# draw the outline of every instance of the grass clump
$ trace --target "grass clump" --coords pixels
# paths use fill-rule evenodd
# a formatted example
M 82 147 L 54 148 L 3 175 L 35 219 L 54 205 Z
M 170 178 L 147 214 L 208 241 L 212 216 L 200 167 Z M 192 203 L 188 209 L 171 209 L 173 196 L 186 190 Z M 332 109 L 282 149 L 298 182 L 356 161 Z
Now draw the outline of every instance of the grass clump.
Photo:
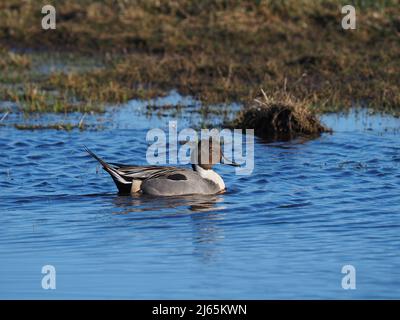
M 255 129 L 255 135 L 270 141 L 283 140 L 288 140 L 300 137 L 313 137 L 318 136 L 322 133 L 331 131 L 320 122 L 317 116 L 307 105 L 307 101 L 298 101 L 286 93 L 279 96 L 267 96 L 262 89 L 262 97 L 255 99 L 255 104 L 248 107 L 241 111 L 238 116 L 232 124 L 233 127 L 238 127 L 244 129 Z

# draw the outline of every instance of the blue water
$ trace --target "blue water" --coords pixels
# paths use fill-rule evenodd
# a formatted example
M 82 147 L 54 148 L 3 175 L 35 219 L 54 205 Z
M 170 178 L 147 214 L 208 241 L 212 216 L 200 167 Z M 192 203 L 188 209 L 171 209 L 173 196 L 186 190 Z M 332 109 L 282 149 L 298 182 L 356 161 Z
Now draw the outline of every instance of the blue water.
M 21 115 L 12 113 L 3 120 L 0 129 L 0 298 L 168 298 L 199 299 L 203 298 L 274 299 L 311 298 L 400 298 L 400 170 L 399 119 L 353 112 L 348 115 L 327 115 L 322 120 L 336 131 L 311 141 L 296 141 L 281 143 L 265 143 L 256 139 L 254 173 L 249 176 L 237 176 L 231 167 L 218 166 L 216 170 L 224 177 L 229 192 L 223 195 L 198 197 L 164 198 L 118 196 L 112 180 L 95 162 L 82 151 L 82 144 L 89 146 L 106 159 L 118 162 L 145 163 L 146 131 L 153 127 L 165 128 L 174 116 L 167 114 L 150 117 L 144 115 L 145 102 L 133 102 L 102 115 L 88 115 L 85 121 L 101 125 L 101 129 L 69 132 L 50 130 L 23 131 L 13 128 L 12 121 L 21 121 Z M 42 277 L 41 270 L 43 265 L 53 265 L 56 269 L 56 290 L 44 290 L 41 286 Z M 356 290 L 342 290 L 342 266 L 352 264 L 356 270 Z M 177 118 L 181 125 L 198 125 L 199 116 L 194 105 Z M 51 122 L 56 115 L 44 115 L 23 120 Z M 65 121 L 79 121 L 80 115 L 69 115 Z

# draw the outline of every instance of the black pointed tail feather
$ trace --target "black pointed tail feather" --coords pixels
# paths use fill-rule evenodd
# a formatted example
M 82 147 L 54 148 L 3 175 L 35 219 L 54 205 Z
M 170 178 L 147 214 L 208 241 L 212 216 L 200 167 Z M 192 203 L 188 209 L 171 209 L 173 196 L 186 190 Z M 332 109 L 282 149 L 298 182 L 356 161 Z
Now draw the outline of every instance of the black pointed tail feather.
M 132 182 L 127 180 L 119 173 L 117 169 L 113 167 L 99 157 L 88 148 L 85 145 L 84 148 L 86 152 L 100 163 L 105 171 L 109 173 L 116 185 L 120 194 L 130 194 Z

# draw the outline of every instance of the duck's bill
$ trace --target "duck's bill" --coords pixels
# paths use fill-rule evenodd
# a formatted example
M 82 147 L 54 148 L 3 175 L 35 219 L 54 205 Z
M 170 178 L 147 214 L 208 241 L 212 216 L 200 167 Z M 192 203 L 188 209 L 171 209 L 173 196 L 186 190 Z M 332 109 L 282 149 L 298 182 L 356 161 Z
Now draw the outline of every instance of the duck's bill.
M 239 164 L 235 162 L 231 161 L 224 156 L 222 156 L 222 159 L 221 163 L 227 165 L 235 167 L 240 167 L 240 164 Z

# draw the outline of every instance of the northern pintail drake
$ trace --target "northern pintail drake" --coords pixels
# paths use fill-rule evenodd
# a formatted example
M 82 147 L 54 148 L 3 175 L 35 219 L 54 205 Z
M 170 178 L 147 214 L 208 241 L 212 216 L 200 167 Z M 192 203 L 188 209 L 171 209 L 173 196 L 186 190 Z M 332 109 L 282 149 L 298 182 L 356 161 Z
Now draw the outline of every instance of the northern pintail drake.
M 85 150 L 102 165 L 103 169 L 109 173 L 113 179 L 118 189 L 120 194 L 133 194 L 140 193 L 159 196 L 174 196 L 194 194 L 212 194 L 223 193 L 226 189 L 225 184 L 221 176 L 212 169 L 215 164 L 220 163 L 235 166 L 239 165 L 226 159 L 223 155 L 220 144 L 216 147 L 211 142 L 207 143 L 203 140 L 198 142 L 197 146 L 191 154 L 192 169 L 166 166 L 147 166 L 127 165 L 115 163 L 108 163 L 99 157 L 86 147 Z

